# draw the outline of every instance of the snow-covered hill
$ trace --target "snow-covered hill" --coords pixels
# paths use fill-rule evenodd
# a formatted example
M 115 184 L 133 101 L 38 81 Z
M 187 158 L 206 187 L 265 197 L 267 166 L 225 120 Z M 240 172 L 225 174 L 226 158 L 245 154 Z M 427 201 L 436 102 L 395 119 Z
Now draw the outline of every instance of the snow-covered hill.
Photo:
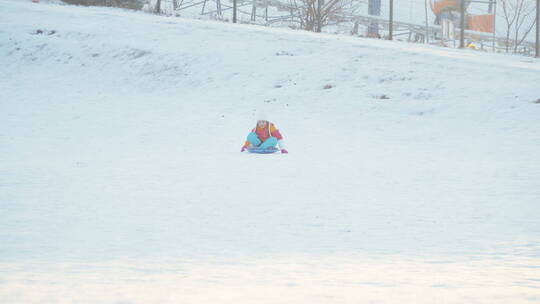
M 538 265 L 540 261 L 540 187 L 540 122 L 540 62 L 534 59 L 243 25 L 162 17 L 116 9 L 88 8 L 9 0 L 0 3 L 0 303 L 435 303 L 534 303 L 540 299 Z M 289 154 L 261 155 L 243 154 L 238 151 L 262 110 L 278 125 L 288 144 Z

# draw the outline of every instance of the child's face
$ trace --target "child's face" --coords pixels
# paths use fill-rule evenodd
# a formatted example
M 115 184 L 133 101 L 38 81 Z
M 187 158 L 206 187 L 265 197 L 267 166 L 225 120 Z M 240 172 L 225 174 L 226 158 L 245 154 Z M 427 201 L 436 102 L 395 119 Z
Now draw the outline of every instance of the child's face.
M 264 128 L 266 125 L 266 121 L 264 120 L 258 120 L 257 122 L 257 126 L 260 128 Z

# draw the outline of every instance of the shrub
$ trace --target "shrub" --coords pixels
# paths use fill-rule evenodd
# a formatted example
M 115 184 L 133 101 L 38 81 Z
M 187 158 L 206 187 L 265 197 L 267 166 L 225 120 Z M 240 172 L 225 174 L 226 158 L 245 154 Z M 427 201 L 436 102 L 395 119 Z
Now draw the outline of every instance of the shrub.
M 64 2 L 69 4 L 87 6 L 97 6 L 114 7 L 131 9 L 140 10 L 143 6 L 145 0 L 61 0 Z

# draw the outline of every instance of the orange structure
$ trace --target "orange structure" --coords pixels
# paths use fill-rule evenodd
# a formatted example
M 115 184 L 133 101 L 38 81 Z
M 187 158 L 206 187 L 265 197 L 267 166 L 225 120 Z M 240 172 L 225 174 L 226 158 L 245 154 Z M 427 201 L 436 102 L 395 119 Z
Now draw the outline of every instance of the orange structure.
M 437 17 L 435 24 L 441 24 L 442 19 L 458 20 L 460 15 L 460 10 L 461 0 L 430 0 L 430 5 L 433 12 Z M 468 15 L 466 11 L 470 2 L 466 2 L 465 12 L 466 18 L 466 29 L 474 31 L 494 33 L 495 18 L 495 14 L 475 15 Z
M 433 11 L 436 16 L 439 16 L 443 10 L 451 9 L 454 10 L 459 10 L 459 5 L 460 5 L 458 0 L 445 0 L 433 1 L 434 0 L 430 1 L 432 11 Z
M 492 33 L 494 32 L 495 16 L 494 14 L 488 14 L 484 15 L 475 15 L 467 16 L 467 21 L 468 29 L 475 31 Z

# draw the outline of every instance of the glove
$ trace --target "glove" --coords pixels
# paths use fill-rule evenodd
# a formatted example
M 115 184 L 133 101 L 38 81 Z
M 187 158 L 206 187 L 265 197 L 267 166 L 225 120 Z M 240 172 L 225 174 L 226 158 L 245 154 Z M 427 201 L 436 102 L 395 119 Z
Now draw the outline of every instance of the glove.
M 286 154 L 289 152 L 285 149 L 281 149 L 281 153 Z
M 244 146 L 242 147 L 240 152 L 244 152 L 246 149 L 246 147 Z

